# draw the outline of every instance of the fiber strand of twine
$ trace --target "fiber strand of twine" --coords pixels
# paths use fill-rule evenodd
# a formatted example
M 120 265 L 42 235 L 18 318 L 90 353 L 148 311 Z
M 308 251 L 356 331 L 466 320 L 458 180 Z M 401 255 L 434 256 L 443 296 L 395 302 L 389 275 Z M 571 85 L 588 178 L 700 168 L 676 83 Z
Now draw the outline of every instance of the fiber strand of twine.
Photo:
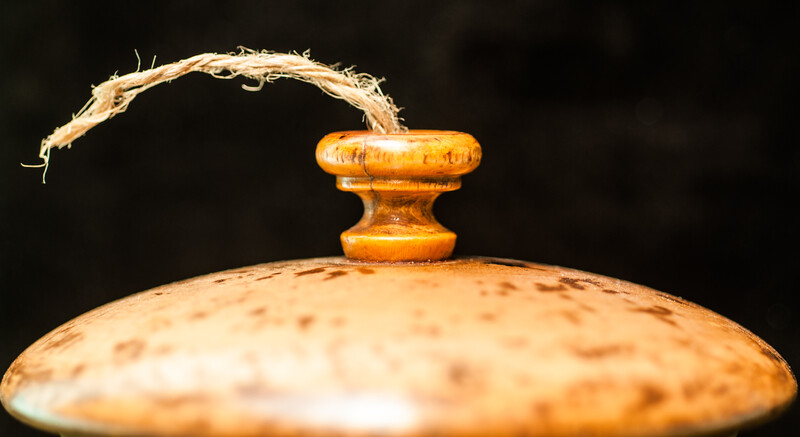
M 279 78 L 292 78 L 315 85 L 332 97 L 343 100 L 364 112 L 364 117 L 369 129 L 381 133 L 401 133 L 408 130 L 400 123 L 399 110 L 390 97 L 382 92 L 379 85 L 382 80 L 365 73 L 356 73 L 350 68 L 341 70 L 310 60 L 308 51 L 302 54 L 287 54 L 241 48 L 239 54 L 226 54 L 206 53 L 165 65 L 120 76 L 115 76 L 93 88 L 91 98 L 70 122 L 58 128 L 42 141 L 39 156 L 44 162 L 38 165 L 22 165 L 26 167 L 44 167 L 43 178 L 44 183 L 50 157 L 50 151 L 54 148 L 70 147 L 73 141 L 100 123 L 124 111 L 137 95 L 156 85 L 171 81 L 191 72 L 203 72 L 220 79 L 230 79 L 241 76 L 259 81 L 257 86 L 242 85 L 243 90 L 258 91 L 267 83 Z

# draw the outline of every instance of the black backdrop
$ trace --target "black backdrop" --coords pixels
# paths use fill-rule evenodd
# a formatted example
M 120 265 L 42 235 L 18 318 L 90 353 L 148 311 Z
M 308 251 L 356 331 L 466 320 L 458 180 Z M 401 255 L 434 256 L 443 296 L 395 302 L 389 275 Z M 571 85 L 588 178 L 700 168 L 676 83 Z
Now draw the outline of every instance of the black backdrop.
M 437 218 L 460 235 L 456 253 L 501 256 L 569 266 L 638 282 L 693 300 L 741 323 L 776 347 L 796 369 L 800 364 L 800 313 L 798 309 L 797 203 L 800 198 L 800 158 L 795 121 L 799 73 L 796 22 L 800 9 L 761 2 L 429 2 L 192 2 L 4 2 L 0 16 L 0 166 L 0 369 L 45 332 L 100 304 L 163 283 L 228 268 L 277 260 L 339 254 L 338 233 L 357 221 L 362 207 L 354 195 L 335 191 L 333 178 L 317 168 L 313 152 L 317 140 L 331 131 L 363 128 L 359 112 L 307 85 L 284 79 L 254 94 L 239 89 L 244 80 L 220 81 L 198 73 L 140 95 L 125 114 L 105 123 L 75 143 L 73 149 L 54 152 L 47 185 L 40 185 L 40 171 L 20 168 L 19 162 L 35 163 L 39 141 L 83 105 L 93 84 L 136 69 L 135 48 L 145 64 L 170 62 L 206 51 L 228 52 L 240 46 L 281 51 L 311 49 L 314 60 L 340 62 L 388 79 L 383 87 L 401 107 L 408 127 L 469 131 L 483 144 L 485 160 L 460 191 L 444 195 L 437 203 Z M 788 435 L 800 428 L 796 406 L 778 421 L 742 436 Z M 40 435 L 0 412 L 0 435 Z

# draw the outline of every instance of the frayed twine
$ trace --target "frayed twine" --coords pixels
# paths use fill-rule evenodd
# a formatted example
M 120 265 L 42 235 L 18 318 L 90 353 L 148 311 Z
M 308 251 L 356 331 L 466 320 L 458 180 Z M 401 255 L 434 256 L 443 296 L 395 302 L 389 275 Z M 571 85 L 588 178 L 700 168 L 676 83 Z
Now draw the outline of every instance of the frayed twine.
M 241 76 L 258 81 L 258 86 L 241 85 L 243 89 L 249 91 L 260 91 L 265 83 L 269 83 L 279 78 L 292 78 L 315 85 L 332 97 L 343 100 L 364 112 L 364 119 L 369 129 L 381 133 L 401 133 L 407 131 L 398 115 L 399 110 L 390 97 L 382 92 L 379 85 L 383 80 L 364 73 L 355 73 L 351 67 L 341 70 L 311 60 L 309 52 L 288 54 L 265 51 L 256 51 L 240 47 L 240 52 L 225 54 L 207 53 L 139 72 L 141 61 L 137 52 L 138 67 L 136 72 L 120 76 L 114 75 L 108 80 L 93 88 L 91 98 L 70 122 L 58 128 L 42 141 L 39 156 L 44 163 L 36 165 L 22 165 L 26 167 L 44 167 L 42 179 L 44 184 L 50 160 L 50 151 L 54 148 L 70 147 L 72 142 L 100 123 L 126 110 L 131 101 L 140 93 L 159 84 L 171 81 L 191 72 L 202 72 L 219 79 L 231 79 Z

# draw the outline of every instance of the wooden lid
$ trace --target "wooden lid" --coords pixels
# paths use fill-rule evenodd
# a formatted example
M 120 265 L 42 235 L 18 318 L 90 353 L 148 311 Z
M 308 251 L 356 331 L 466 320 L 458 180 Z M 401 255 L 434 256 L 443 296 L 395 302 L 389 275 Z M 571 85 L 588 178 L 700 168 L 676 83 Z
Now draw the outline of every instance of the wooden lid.
M 645 287 L 581 271 L 508 260 L 475 258 L 420 264 L 367 264 L 337 257 L 267 264 L 212 274 L 160 287 L 100 307 L 61 326 L 32 345 L 11 365 L 0 387 L 0 400 L 13 415 L 35 426 L 67 435 L 167 436 L 370 435 L 414 436 L 423 435 L 460 436 L 687 435 L 729 431 L 772 417 L 784 409 L 796 395 L 796 383 L 786 363 L 771 347 L 737 324 L 700 306 Z

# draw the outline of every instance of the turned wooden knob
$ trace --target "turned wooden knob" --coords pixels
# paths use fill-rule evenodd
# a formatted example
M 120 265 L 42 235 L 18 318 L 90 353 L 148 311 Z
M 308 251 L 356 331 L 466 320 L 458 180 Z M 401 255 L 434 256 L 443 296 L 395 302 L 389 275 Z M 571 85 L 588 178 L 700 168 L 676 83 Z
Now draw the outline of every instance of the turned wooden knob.
M 433 215 L 432 206 L 439 193 L 460 189 L 460 176 L 474 170 L 481 161 L 481 147 L 470 134 L 450 131 L 412 130 L 401 134 L 379 134 L 369 131 L 351 131 L 330 133 L 319 142 L 316 153 L 318 163 L 326 172 L 337 175 L 337 188 L 358 194 L 364 202 L 364 215 L 356 225 L 340 235 L 344 251 L 348 258 L 374 262 L 433 261 L 449 258 L 455 245 L 456 234 L 439 224 Z

